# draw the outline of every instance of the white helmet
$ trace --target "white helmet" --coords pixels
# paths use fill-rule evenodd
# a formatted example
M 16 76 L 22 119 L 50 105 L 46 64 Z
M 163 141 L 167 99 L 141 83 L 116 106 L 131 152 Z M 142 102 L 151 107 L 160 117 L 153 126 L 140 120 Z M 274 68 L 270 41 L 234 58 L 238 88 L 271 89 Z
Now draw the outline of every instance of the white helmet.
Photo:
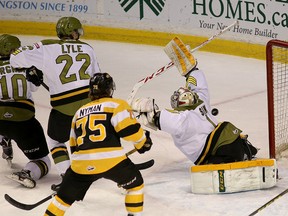
M 187 88 L 181 87 L 176 91 L 175 90 L 173 94 L 171 97 L 171 106 L 173 109 L 181 107 L 188 107 L 193 105 L 197 103 L 199 98 L 197 94 Z

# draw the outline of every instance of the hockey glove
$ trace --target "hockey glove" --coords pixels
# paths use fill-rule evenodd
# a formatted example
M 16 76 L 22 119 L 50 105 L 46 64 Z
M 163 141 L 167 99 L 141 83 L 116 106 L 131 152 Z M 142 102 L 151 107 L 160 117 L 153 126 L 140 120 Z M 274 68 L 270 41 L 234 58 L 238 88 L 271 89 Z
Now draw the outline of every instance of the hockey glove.
M 153 143 L 151 138 L 150 137 L 150 133 L 149 131 L 145 131 L 146 139 L 146 141 L 143 146 L 139 149 L 136 150 L 141 154 L 143 154 L 145 152 L 150 150 L 152 146 Z
M 147 127 L 148 127 L 154 130 L 157 130 L 157 128 L 155 125 L 154 119 L 154 115 L 159 111 L 159 107 L 155 104 L 155 99 L 149 98 L 149 97 L 147 98 L 139 98 L 132 102 L 132 107 L 133 111 L 138 112 L 140 115 L 140 122 Z
M 131 106 L 133 110 L 133 111 L 141 113 L 144 112 L 150 112 L 154 110 L 154 105 L 155 107 L 154 100 L 154 99 L 148 97 L 146 98 L 138 98 L 133 101 L 131 105 Z
M 36 86 L 40 86 L 43 82 L 43 72 L 35 67 L 36 66 L 33 66 L 29 68 L 26 71 L 26 79 L 30 82 L 31 82 Z

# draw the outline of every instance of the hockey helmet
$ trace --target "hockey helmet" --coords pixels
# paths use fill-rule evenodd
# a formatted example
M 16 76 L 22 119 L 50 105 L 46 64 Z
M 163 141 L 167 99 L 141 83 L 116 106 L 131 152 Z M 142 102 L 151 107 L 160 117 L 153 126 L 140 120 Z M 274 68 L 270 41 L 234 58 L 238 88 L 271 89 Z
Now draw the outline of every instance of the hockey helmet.
M 105 97 L 112 97 L 114 90 L 116 89 L 115 84 L 112 77 L 107 73 L 96 73 L 90 79 L 89 87 L 90 89 L 90 95 L 97 99 Z
M 13 36 L 8 34 L 4 34 L 0 36 L 0 56 L 9 56 L 10 54 L 21 46 L 21 43 L 19 39 L 15 36 Z
M 197 103 L 198 101 L 198 95 L 192 91 L 187 88 L 181 87 L 176 91 L 175 90 L 172 96 L 171 97 L 171 101 L 170 99 L 171 106 L 173 109 L 183 107 L 188 107 L 193 105 Z
M 59 19 L 56 25 L 56 29 L 57 35 L 61 40 L 64 37 L 71 37 L 72 32 L 76 31 L 79 35 L 83 35 L 83 30 L 81 22 L 76 18 L 74 17 L 63 17 Z

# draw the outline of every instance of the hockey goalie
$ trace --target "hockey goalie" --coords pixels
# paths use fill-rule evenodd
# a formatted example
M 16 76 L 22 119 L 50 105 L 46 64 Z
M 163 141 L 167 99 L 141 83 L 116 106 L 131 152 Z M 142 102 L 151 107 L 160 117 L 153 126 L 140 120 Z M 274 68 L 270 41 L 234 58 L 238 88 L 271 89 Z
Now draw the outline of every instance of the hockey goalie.
M 191 189 L 193 193 L 209 194 L 218 193 L 229 193 L 268 188 L 275 186 L 277 179 L 277 167 L 275 159 L 256 159 L 257 149 L 247 140 L 248 136 L 241 132 L 243 131 L 229 121 L 220 122 L 212 115 L 208 87 L 203 71 L 197 68 L 197 61 L 184 43 L 178 38 L 174 38 L 164 49 L 182 76 L 186 78 L 186 85 L 177 89 L 171 96 L 170 101 L 172 109 L 167 109 L 159 110 L 153 98 L 140 98 L 133 100 L 132 105 L 133 111 L 140 113 L 140 120 L 144 125 L 153 129 L 165 131 L 171 135 L 176 146 L 184 155 L 194 163 L 190 170 L 191 176 Z

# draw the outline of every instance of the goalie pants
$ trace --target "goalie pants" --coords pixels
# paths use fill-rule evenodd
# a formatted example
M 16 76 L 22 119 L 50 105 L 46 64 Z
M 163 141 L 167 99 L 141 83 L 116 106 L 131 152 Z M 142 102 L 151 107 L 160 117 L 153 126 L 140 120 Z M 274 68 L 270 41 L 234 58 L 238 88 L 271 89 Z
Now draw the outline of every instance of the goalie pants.
M 108 179 L 114 181 L 117 185 L 126 189 L 127 193 L 125 199 L 125 204 L 127 212 L 132 213 L 139 213 L 143 211 L 143 198 L 144 200 L 143 189 L 144 185 L 142 176 L 140 172 L 129 158 L 127 158 L 111 169 L 106 172 L 98 174 L 88 175 L 84 175 L 75 173 L 70 167 L 66 172 L 64 176 L 59 190 L 55 199 L 51 202 L 46 211 L 44 215 L 55 216 L 64 215 L 65 211 L 76 201 L 83 200 L 85 195 L 92 183 L 96 181 L 101 178 Z
M 208 164 L 214 164 L 227 163 L 245 160 L 245 154 L 247 155 L 251 154 L 251 149 L 254 157 L 257 152 L 256 148 L 251 145 L 250 148 L 247 144 L 244 139 L 239 136 L 242 131 L 229 122 L 223 122 L 218 125 L 212 133 L 207 137 L 205 146 L 201 154 L 196 161 L 195 164 L 199 165 Z
M 48 156 L 49 152 L 43 129 L 41 125 L 37 119 L 34 117 L 29 120 L 20 122 L 16 121 L 7 121 L 1 120 L 0 123 L 1 126 L 0 131 L 1 135 L 9 138 L 15 141 L 17 145 L 22 151 L 29 160 L 36 160 Z

